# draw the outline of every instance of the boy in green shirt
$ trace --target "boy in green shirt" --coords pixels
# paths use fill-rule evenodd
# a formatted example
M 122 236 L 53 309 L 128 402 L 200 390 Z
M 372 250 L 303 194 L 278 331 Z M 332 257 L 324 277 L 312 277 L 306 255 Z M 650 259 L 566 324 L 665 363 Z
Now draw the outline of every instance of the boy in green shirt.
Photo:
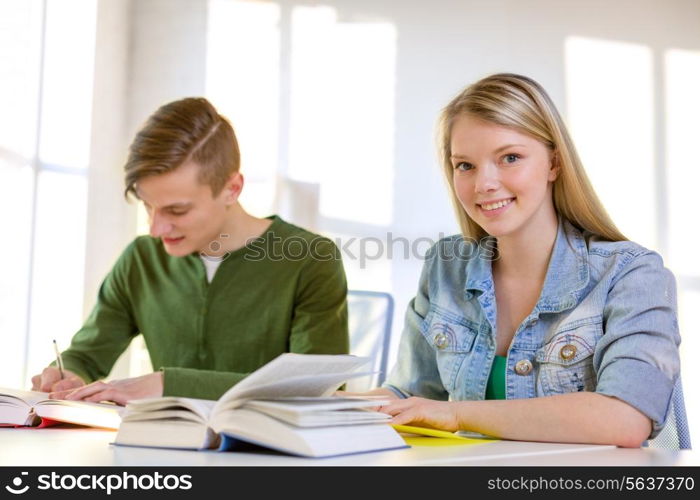
M 50 365 L 32 379 L 34 389 L 50 392 L 52 397 L 92 401 L 111 400 L 123 405 L 130 399 L 168 395 L 215 399 L 251 372 L 283 352 L 339 354 L 348 352 L 346 280 L 338 249 L 333 242 L 274 217 L 262 219 L 248 215 L 237 201 L 244 183 L 239 170 L 240 158 L 236 137 L 228 121 L 204 98 L 189 98 L 164 105 L 153 114 L 133 141 L 126 167 L 126 191 L 143 201 L 149 215 L 150 235 L 138 237 L 126 248 L 101 286 L 95 308 L 63 354 L 63 379 L 57 367 Z M 144 376 L 109 382 L 95 381 L 107 376 L 116 360 L 137 333 L 143 334 L 153 366 L 161 369 Z

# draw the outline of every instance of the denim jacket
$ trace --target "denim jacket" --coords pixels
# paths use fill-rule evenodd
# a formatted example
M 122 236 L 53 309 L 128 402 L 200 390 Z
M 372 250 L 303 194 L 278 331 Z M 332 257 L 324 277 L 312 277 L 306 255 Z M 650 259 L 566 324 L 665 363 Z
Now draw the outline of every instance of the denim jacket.
M 593 391 L 620 399 L 635 407 L 653 421 L 652 438 L 662 429 L 669 411 L 672 391 L 680 370 L 675 279 L 658 254 L 629 241 L 613 242 L 603 241 L 561 219 L 541 294 L 534 308 L 517 329 L 507 353 L 506 399 L 530 398 L 582 391 Z M 456 235 L 441 240 L 428 252 L 420 280 L 418 293 L 408 306 L 396 365 L 384 385 L 401 397 L 416 396 L 439 400 L 483 400 L 496 349 L 496 304 L 491 267 L 496 241 L 488 237 L 477 244 Z

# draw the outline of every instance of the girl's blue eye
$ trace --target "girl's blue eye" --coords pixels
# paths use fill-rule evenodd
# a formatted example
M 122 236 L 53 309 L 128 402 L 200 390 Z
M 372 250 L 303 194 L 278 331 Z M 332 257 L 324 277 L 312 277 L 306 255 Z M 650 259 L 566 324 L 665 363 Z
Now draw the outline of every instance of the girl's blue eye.
M 463 171 L 471 170 L 473 167 L 473 165 L 469 163 L 465 162 L 461 162 L 457 164 L 456 163 L 455 168 L 456 170 Z
M 517 161 L 520 157 L 519 155 L 515 154 L 508 154 L 504 156 L 504 159 L 506 163 L 513 163 Z

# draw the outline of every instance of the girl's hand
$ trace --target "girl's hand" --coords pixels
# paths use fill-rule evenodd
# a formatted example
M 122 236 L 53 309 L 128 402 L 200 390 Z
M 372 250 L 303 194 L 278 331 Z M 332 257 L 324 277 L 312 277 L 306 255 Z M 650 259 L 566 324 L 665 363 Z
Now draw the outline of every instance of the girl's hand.
M 441 401 L 437 401 L 416 397 L 412 397 L 405 399 L 400 399 L 382 407 L 378 410 L 393 416 L 392 424 L 412 425 L 437 429 L 445 430 L 453 432 L 459 430 L 459 420 L 457 412 L 457 405 L 453 402 Z

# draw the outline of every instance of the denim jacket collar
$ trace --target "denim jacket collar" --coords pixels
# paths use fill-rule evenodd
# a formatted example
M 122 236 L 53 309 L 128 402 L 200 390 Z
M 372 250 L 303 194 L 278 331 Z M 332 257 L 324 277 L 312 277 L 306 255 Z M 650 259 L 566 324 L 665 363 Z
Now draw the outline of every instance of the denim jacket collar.
M 539 312 L 556 313 L 572 308 L 578 303 L 580 291 L 585 288 L 589 280 L 589 267 L 587 245 L 582 233 L 562 217 L 559 217 L 557 234 L 542 291 L 536 307 Z M 492 260 L 482 256 L 481 249 L 478 258 L 469 260 L 467 264 L 465 294 L 467 299 L 471 298 L 475 292 L 494 294 L 494 289 L 492 273 Z M 490 248 L 494 248 L 496 244 L 491 244 Z M 484 249 L 481 244 L 479 248 Z M 576 269 L 575 273 L 570 271 Z

